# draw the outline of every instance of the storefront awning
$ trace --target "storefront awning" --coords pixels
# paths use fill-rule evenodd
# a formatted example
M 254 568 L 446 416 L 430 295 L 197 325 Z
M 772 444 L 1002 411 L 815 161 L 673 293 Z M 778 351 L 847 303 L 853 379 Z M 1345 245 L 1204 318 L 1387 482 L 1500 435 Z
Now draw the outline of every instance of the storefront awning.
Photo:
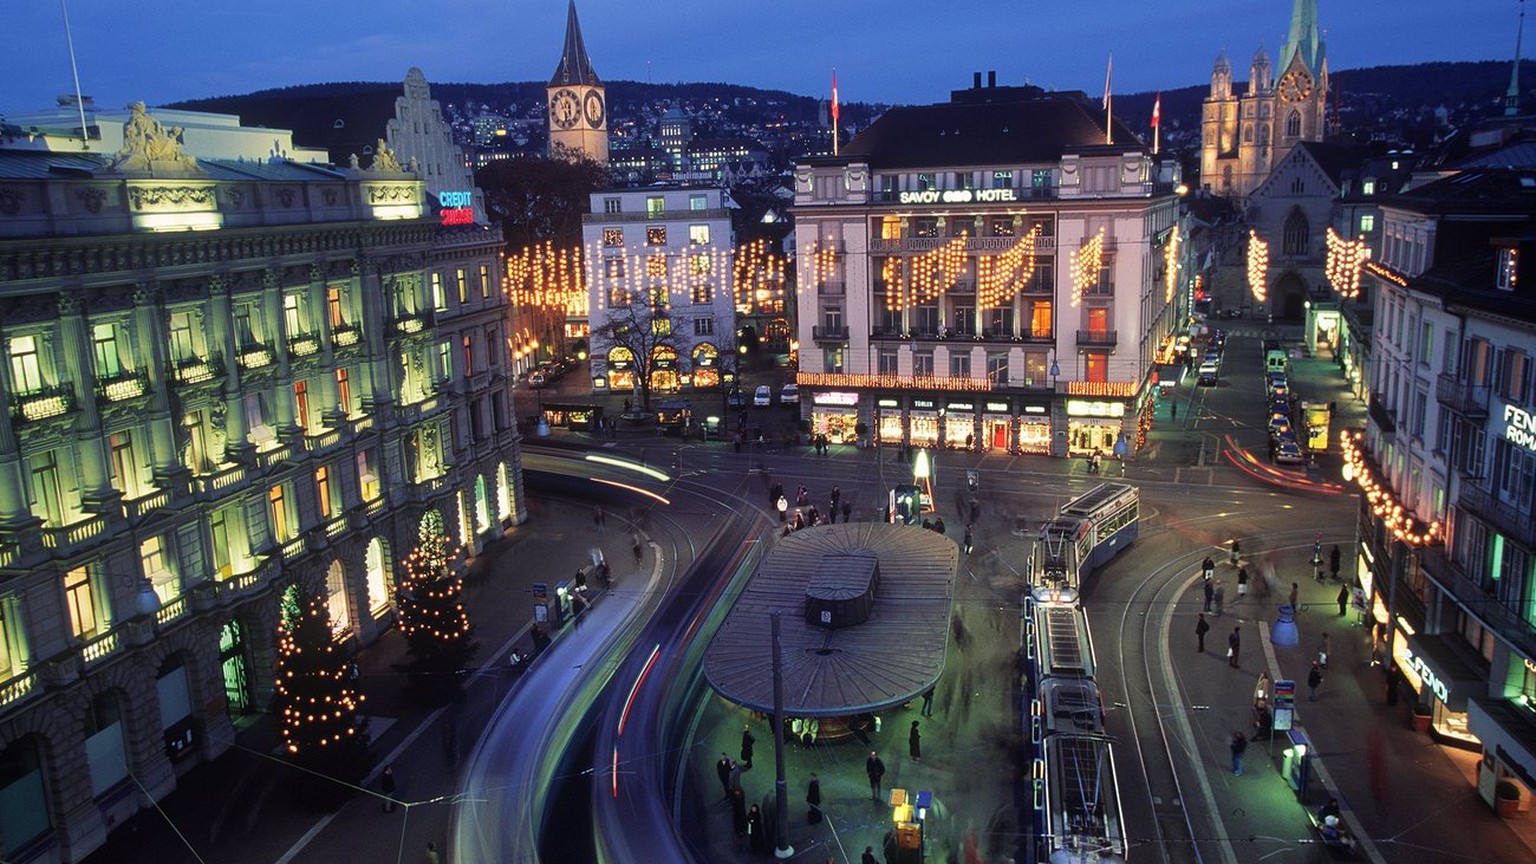
M 1415 634 L 1406 638 L 1406 643 L 1410 653 L 1409 662 L 1424 681 L 1431 693 L 1453 711 L 1460 712 L 1466 711 L 1467 699 L 1487 692 L 1487 675 L 1469 664 L 1450 644 L 1446 635 Z
M 1474 697 L 1467 702 L 1468 730 L 1483 743 L 1485 750 L 1493 752 L 1529 786 L 1536 787 L 1536 715 L 1529 710 L 1508 700 Z

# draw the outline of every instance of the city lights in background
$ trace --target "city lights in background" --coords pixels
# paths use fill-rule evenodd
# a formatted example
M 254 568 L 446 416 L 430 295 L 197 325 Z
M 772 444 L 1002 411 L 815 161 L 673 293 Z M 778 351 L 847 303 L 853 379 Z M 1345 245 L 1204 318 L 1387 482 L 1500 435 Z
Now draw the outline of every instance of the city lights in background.
M 1341 237 L 1331 225 L 1326 232 L 1327 252 L 1325 270 L 1326 277 L 1334 289 L 1345 299 L 1355 299 L 1359 294 L 1361 272 L 1371 256 L 1371 250 L 1363 238 L 1358 238 L 1352 241 Z
M 1086 241 L 1082 245 L 1072 256 L 1070 273 L 1072 286 L 1071 303 L 1073 307 L 1079 306 L 1084 293 L 1098 282 L 1103 259 L 1105 230 L 1102 226 L 1098 232 Z
M 1247 275 L 1251 294 L 1258 303 L 1265 303 L 1267 298 L 1267 272 L 1269 261 L 1268 243 L 1259 237 L 1255 230 L 1250 229 L 1247 259 Z

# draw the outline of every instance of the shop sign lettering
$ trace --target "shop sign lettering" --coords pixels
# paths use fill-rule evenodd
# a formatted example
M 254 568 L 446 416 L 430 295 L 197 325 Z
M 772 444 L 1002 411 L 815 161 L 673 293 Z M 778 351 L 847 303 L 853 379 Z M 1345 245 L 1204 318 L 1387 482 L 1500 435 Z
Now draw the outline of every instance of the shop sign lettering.
M 437 193 L 441 212 L 440 217 L 442 226 L 473 224 L 473 199 L 472 192 L 466 191 L 446 191 Z
M 913 400 L 913 408 L 926 409 L 931 409 L 934 407 L 934 403 L 929 400 Z
M 986 410 L 996 412 L 1006 413 L 1009 411 L 1009 407 L 1007 403 L 988 402 L 990 403 L 986 403 Z
M 1067 413 L 1072 416 L 1113 417 L 1123 417 L 1125 412 L 1125 404 L 1121 402 L 1113 402 L 1078 400 L 1068 400 L 1067 405 Z
M 852 406 L 857 404 L 859 394 L 848 392 L 827 392 L 813 394 L 813 403 L 820 405 L 829 405 Z
M 1405 651 L 1411 668 L 1420 675 L 1426 688 L 1430 689 L 1439 701 L 1444 703 L 1449 701 L 1449 694 L 1447 686 L 1424 661 L 1421 657 L 1405 647 Z
M 894 399 L 880 399 L 877 403 L 879 407 L 886 408 L 900 408 L 899 401 Z
M 898 196 L 901 204 L 952 204 L 1014 202 L 1018 201 L 1016 190 L 1009 188 L 995 189 L 902 191 Z
M 1505 405 L 1504 418 L 1506 425 L 1504 432 L 1504 437 L 1511 442 L 1530 450 L 1536 451 L 1536 416 L 1529 413 L 1513 405 Z
M 947 406 L 947 410 L 954 411 L 974 411 L 974 405 L 970 403 L 949 403 Z

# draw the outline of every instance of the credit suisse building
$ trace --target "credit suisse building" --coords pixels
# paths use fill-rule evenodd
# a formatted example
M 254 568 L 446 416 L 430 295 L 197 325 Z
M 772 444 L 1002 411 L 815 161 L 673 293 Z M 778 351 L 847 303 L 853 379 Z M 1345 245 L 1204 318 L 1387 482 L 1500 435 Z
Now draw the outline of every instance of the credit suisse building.
M 1050 93 L 1034 87 L 981 86 L 979 74 L 974 88 L 953 92 L 949 103 L 890 109 L 835 155 L 805 158 L 794 172 L 802 413 L 835 442 L 1055 455 L 1133 455 L 1150 420 L 1159 361 L 1174 342 L 1182 284 L 1175 168 L 1163 168 L 1128 128 L 1116 122 L 1106 135 L 1106 115 L 1080 93 Z

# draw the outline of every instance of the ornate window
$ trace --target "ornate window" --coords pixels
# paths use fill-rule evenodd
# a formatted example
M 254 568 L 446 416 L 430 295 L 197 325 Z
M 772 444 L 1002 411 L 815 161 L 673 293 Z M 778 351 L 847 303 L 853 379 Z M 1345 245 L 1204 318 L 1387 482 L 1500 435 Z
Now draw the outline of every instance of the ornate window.
M 1301 114 L 1299 110 L 1293 108 L 1286 117 L 1285 134 L 1288 137 L 1299 137 L 1301 134 Z
M 1310 236 L 1310 227 L 1307 219 L 1300 209 L 1293 209 L 1286 219 L 1283 228 L 1282 251 L 1285 256 L 1305 256 L 1309 254 Z

